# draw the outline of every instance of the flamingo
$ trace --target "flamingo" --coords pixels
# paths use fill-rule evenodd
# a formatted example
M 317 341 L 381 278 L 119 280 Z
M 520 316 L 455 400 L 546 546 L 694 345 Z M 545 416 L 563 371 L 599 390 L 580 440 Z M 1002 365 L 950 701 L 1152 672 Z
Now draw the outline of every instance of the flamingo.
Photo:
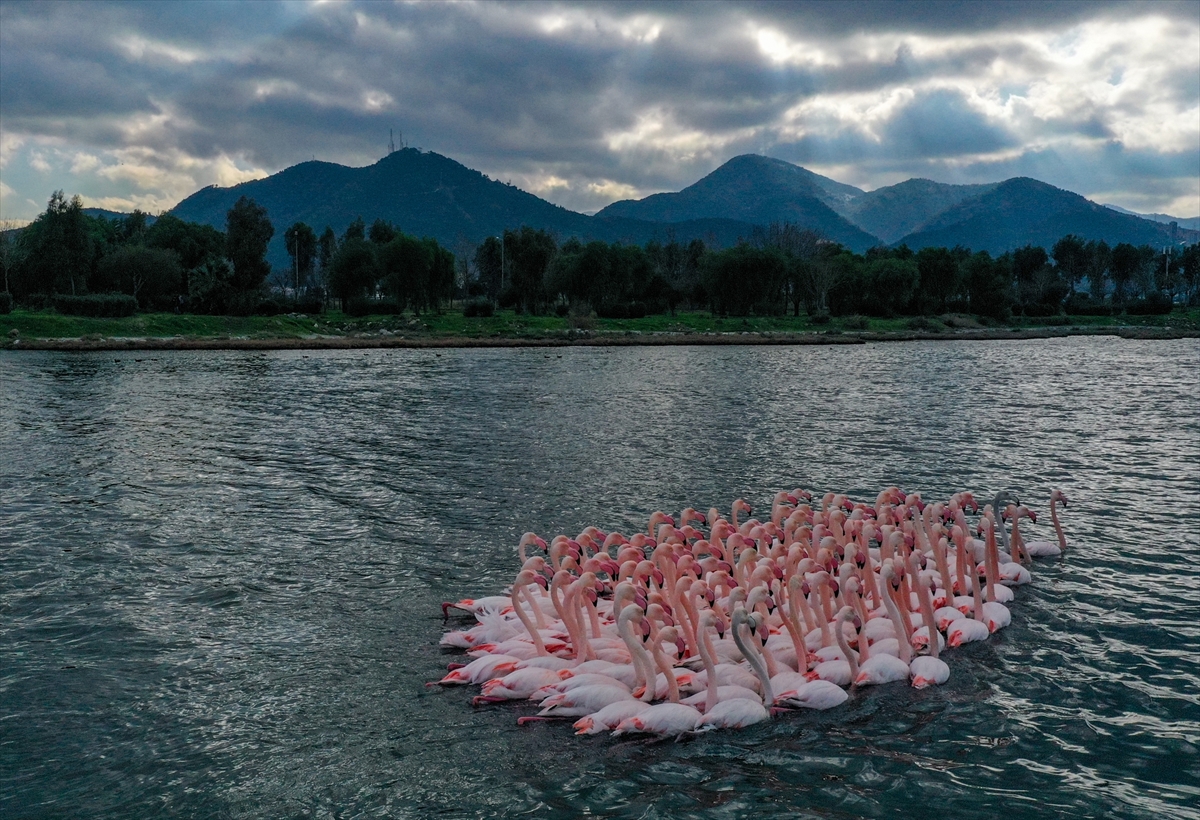
M 949 676 L 949 667 L 939 656 L 941 637 L 940 633 L 936 633 L 938 640 L 928 640 L 929 654 L 911 659 L 910 672 L 913 687 L 920 689 L 932 684 L 940 685 L 946 682 Z M 932 624 L 934 620 L 931 594 L 929 590 L 932 583 L 932 573 L 924 572 L 919 576 L 918 591 L 921 608 L 926 620 Z
M 1056 489 L 1051 493 L 1050 504 L 1050 511 L 1052 523 L 1057 535 L 1057 543 L 1043 540 L 1027 541 L 1024 545 L 1027 552 L 1034 557 L 1049 557 L 1058 556 L 1065 552 L 1067 548 L 1065 536 L 1057 515 L 1056 503 L 1061 503 L 1064 509 L 1068 506 L 1068 498 L 1060 491 Z
M 909 665 L 908 661 L 911 656 L 911 647 L 909 640 L 898 640 L 899 657 L 885 654 L 872 654 L 870 658 L 859 666 L 858 674 L 854 681 L 854 686 L 875 685 L 901 680 L 907 680 L 909 676 Z M 903 634 L 903 627 L 898 609 L 890 594 L 891 585 L 896 576 L 890 561 L 881 564 L 881 579 L 884 583 L 883 602 L 894 625 L 898 635 Z

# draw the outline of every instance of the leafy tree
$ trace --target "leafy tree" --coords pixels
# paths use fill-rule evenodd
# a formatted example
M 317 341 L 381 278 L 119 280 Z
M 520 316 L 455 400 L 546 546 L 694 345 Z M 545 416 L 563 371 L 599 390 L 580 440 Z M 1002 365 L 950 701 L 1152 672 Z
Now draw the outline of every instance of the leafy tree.
M 1063 278 L 1069 287 L 1071 296 L 1075 294 L 1077 285 L 1087 273 L 1089 265 L 1089 248 L 1082 238 L 1075 235 L 1068 235 L 1061 238 L 1053 247 L 1052 253 L 1055 263 Z
M 1006 261 L 993 259 L 985 250 L 975 254 L 964 262 L 963 271 L 967 286 L 968 302 L 972 313 L 993 318 L 1005 318 L 1010 314 L 1012 302 L 1012 293 L 1011 280 Z
M 226 259 L 210 255 L 202 264 L 190 272 L 188 279 L 188 302 L 189 310 L 199 313 L 222 314 L 228 312 L 234 296 L 233 271 Z
M 292 259 L 293 288 L 298 293 L 302 285 L 307 282 L 312 273 L 318 250 L 318 242 L 316 234 L 310 226 L 303 222 L 297 222 L 285 231 L 285 244 L 287 252 Z
M 1114 286 L 1113 300 L 1118 303 L 1124 302 L 1128 296 L 1128 291 L 1144 261 L 1144 256 L 1138 247 L 1128 243 L 1119 243 L 1112 251 L 1110 273 Z
M 433 261 L 433 252 L 428 244 L 414 237 L 401 233 L 380 248 L 378 255 L 384 291 L 394 298 L 402 309 L 410 307 L 418 314 L 427 302 L 426 289 L 428 285 Z
M 178 255 L 173 251 L 131 243 L 122 246 L 99 260 L 96 274 L 97 290 L 119 292 L 135 296 L 141 310 L 168 310 L 176 306 L 183 279 Z
M 389 223 L 381 219 L 376 219 L 370 228 L 368 236 L 370 241 L 374 244 L 379 245 L 383 245 L 393 240 L 397 234 L 396 229 Z
M 746 242 L 729 249 L 709 254 L 705 260 L 705 282 L 713 312 L 725 315 L 740 315 L 777 313 L 783 307 L 782 296 L 787 274 L 787 258 L 778 248 L 756 248 Z
M 244 294 L 260 289 L 270 271 L 270 266 L 266 259 L 267 246 L 274 233 L 274 229 L 268 217 L 267 210 L 248 197 L 242 196 L 228 212 L 226 219 L 226 254 L 233 266 L 233 287 Z
M 188 222 L 170 213 L 163 213 L 145 232 L 145 244 L 150 247 L 173 251 L 179 256 L 179 263 L 184 271 L 192 270 L 200 266 L 211 256 L 221 256 L 226 250 L 225 235 L 210 225 Z
M 1087 270 L 1086 274 L 1088 278 L 1092 297 L 1098 300 L 1103 300 L 1105 296 L 1112 262 L 1112 256 L 1111 249 L 1105 241 L 1101 240 L 1099 242 L 1092 240 L 1087 243 L 1085 247 Z
M 1200 300 L 1200 243 L 1195 243 L 1185 248 L 1181 253 L 1179 259 L 1179 265 L 1181 272 L 1181 277 L 1189 305 L 1196 305 Z
M 493 301 L 498 301 L 501 292 L 503 276 L 502 264 L 503 260 L 503 250 L 500 238 L 488 236 L 476 249 L 474 259 L 478 279 L 485 295 Z
M 376 256 L 374 247 L 362 238 L 352 238 L 342 242 L 332 260 L 329 278 L 329 289 L 345 303 L 348 300 L 374 294 L 375 287 L 379 277 Z
M 505 231 L 503 240 L 511 271 L 511 295 L 519 309 L 528 312 L 538 312 L 544 300 L 544 279 L 557 250 L 557 244 L 553 236 L 545 230 L 524 226 L 518 231 Z
M 364 240 L 366 237 L 365 228 L 365 224 L 361 216 L 358 216 L 347 228 L 344 233 L 341 241 L 344 243 L 351 240 Z
M 96 245 L 93 235 L 95 221 L 82 212 L 82 201 L 77 195 L 68 201 L 60 189 L 52 194 L 46 210 L 22 231 L 22 243 L 27 252 L 23 260 L 9 275 L 9 287 L 17 300 L 35 293 L 66 293 L 77 295 L 85 294 L 95 258 Z
M 954 253 L 946 248 L 928 247 L 919 251 L 916 255 L 919 283 L 918 305 L 922 308 L 922 312 L 941 313 L 946 310 L 948 302 L 954 295 L 957 286 L 959 262 Z

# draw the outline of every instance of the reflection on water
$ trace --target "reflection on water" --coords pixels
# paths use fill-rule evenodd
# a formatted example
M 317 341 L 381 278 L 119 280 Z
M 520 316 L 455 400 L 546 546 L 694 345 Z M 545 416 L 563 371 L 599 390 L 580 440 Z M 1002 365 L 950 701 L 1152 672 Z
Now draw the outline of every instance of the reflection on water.
M 0 353 L 0 649 L 0 813 L 4 816 L 577 816 L 586 811 L 620 817 L 996 816 L 999 805 L 1014 816 L 1197 817 L 1200 803 L 1200 481 L 1198 344 L 1095 338 L 1020 342 L 918 343 L 845 347 L 52 354 Z M 796 485 L 868 495 L 893 482 L 931 496 L 1014 487 L 1043 510 L 1053 486 L 1073 499 L 1063 521 L 1074 548 L 1064 560 L 1040 560 L 1005 632 L 950 653 L 950 683 L 921 693 L 896 684 L 856 694 L 845 707 L 676 744 L 572 736 L 566 725 L 515 726 L 520 707 L 470 708 L 467 691 L 426 689 L 450 658 L 439 651 L 441 600 L 497 591 L 513 576 L 520 532 L 576 532 L 588 523 L 632 531 L 656 508 L 726 506 L 739 495 L 759 504 Z

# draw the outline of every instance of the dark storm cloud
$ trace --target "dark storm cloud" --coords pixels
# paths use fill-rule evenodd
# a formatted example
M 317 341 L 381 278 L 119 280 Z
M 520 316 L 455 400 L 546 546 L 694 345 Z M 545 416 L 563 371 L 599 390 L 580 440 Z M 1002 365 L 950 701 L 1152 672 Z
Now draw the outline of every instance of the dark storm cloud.
M 166 198 L 187 195 L 187 185 L 237 181 L 239 174 L 271 172 L 314 156 L 352 164 L 368 163 L 384 153 L 389 128 L 402 130 L 409 143 L 437 151 L 570 207 L 592 210 L 619 196 L 683 187 L 737 153 L 761 151 L 802 163 L 860 169 L 856 184 L 886 184 L 899 174 L 935 170 L 964 177 L 984 168 L 1053 167 L 1061 146 L 1045 146 L 1045 140 L 1120 141 L 1143 111 L 1143 95 L 1128 94 L 1105 103 L 1072 100 L 1057 53 L 1076 46 L 1053 36 L 1090 37 L 1087 26 L 1157 15 L 1195 32 L 1196 3 L 866 2 L 697 4 L 669 3 L 529 4 L 271 3 L 0 3 L 0 95 L 7 180 L 16 162 L 62 169 L 57 187 L 72 188 L 67 167 L 92 167 L 92 154 L 106 165 L 96 173 Z M 1184 54 L 1154 80 L 1159 109 L 1179 114 L 1200 94 L 1195 57 Z M 1138 65 L 1120 38 L 1089 53 L 1092 73 Z M 1123 159 L 1092 148 L 1100 168 L 1090 177 L 1074 165 L 1058 177 L 1097 182 L 1131 171 Z M 1191 173 L 1177 144 L 1156 152 L 1143 145 L 1134 150 L 1159 157 L 1177 178 Z M 1048 96 L 1040 81 L 1067 87 Z M 44 190 L 24 195 L 40 202 Z

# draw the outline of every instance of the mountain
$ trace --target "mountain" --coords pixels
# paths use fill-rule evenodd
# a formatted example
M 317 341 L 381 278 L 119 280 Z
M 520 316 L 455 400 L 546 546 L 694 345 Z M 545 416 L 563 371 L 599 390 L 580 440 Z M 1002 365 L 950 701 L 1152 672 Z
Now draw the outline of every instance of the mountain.
M 984 193 L 953 206 L 894 244 L 905 244 L 914 250 L 931 246 L 953 247 L 957 245 L 998 254 L 1029 244 L 1050 248 L 1065 234 L 1076 234 L 1086 239 L 1105 240 L 1111 245 L 1122 242 L 1155 246 L 1200 241 L 1200 233 L 1180 229 L 1174 232 L 1166 225 L 1114 211 L 1073 193 L 1030 178 L 1012 178 L 996 185 Z
M 684 242 L 700 237 L 713 244 L 730 245 L 751 234 L 752 226 L 717 214 L 668 227 L 635 219 L 591 217 L 559 207 L 511 185 L 494 180 L 451 159 L 435 153 L 409 148 L 391 153 L 373 165 L 358 169 L 321 161 L 304 162 L 266 178 L 224 188 L 212 186 L 199 190 L 171 209 L 180 218 L 224 228 L 226 211 L 244 194 L 266 208 L 276 230 L 267 253 L 270 262 L 278 267 L 289 265 L 282 235 L 288 226 L 302 220 L 319 233 L 328 225 L 339 235 L 359 215 L 369 225 L 380 217 L 409 234 L 433 237 L 453 251 L 463 240 L 473 244 L 523 225 L 546 229 L 564 239 L 568 237 L 642 243 L 671 235 Z
M 1176 222 L 1180 228 L 1200 231 L 1200 216 L 1187 218 L 1178 217 L 1166 214 L 1156 213 L 1138 213 L 1110 203 L 1104 203 L 1104 207 L 1109 208 L 1118 212 L 1165 224 Z
M 839 212 L 858 227 L 888 243 L 892 243 L 913 232 L 948 209 L 991 190 L 996 184 L 970 185 L 952 185 L 919 178 L 914 178 L 898 184 L 884 187 L 865 193 L 847 202 Z
M 860 252 L 879 244 L 879 239 L 855 225 L 837 211 L 864 194 L 861 189 L 840 183 L 784 161 L 757 155 L 742 155 L 729 160 L 710 174 L 679 192 L 654 194 L 641 200 L 623 200 L 610 205 L 598 212 L 597 217 L 622 217 L 657 222 L 674 223 L 703 218 L 724 217 L 756 225 L 787 221 L 821 232 L 828 238 Z

